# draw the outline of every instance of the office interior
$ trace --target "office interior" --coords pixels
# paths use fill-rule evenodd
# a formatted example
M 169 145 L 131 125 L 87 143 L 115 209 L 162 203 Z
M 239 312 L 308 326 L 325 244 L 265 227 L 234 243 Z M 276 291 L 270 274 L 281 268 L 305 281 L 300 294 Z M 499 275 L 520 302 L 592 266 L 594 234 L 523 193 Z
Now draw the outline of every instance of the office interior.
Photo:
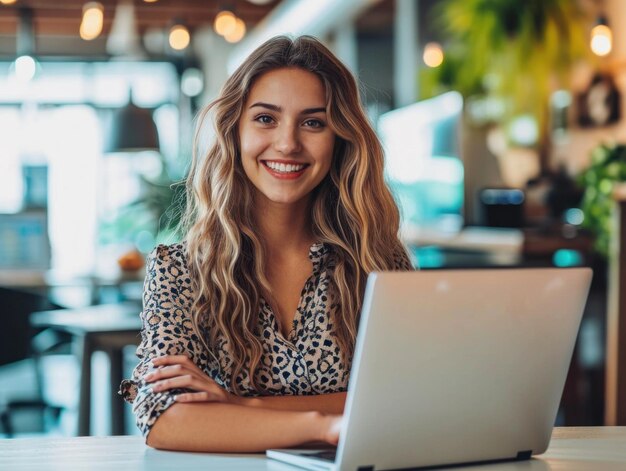
M 184 201 L 184 177 L 191 158 L 197 113 L 216 97 L 226 77 L 261 41 L 277 34 L 311 34 L 321 39 L 359 77 L 363 104 L 386 150 L 386 177 L 402 212 L 401 236 L 420 270 L 589 266 L 595 274 L 556 421 L 561 426 L 626 425 L 626 273 L 624 215 L 626 168 L 626 10 L 621 0 L 504 1 L 422 0 L 111 0 L 0 0 L 0 315 L 0 437 L 138 434 L 129 406 L 116 397 L 117 377 L 127 377 L 135 364 L 145 258 L 156 244 L 181 240 L 177 226 Z

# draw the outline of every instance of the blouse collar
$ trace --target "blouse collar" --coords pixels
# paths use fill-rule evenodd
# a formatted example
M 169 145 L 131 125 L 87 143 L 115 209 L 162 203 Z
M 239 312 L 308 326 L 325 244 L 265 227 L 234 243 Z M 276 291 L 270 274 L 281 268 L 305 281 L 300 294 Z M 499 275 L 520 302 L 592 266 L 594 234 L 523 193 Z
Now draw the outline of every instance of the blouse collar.
M 328 244 L 321 242 L 316 242 L 310 247 L 309 254 L 309 258 L 313 265 L 313 273 L 317 276 L 322 270 L 328 266 L 329 262 L 329 256 L 331 252 L 331 248 Z

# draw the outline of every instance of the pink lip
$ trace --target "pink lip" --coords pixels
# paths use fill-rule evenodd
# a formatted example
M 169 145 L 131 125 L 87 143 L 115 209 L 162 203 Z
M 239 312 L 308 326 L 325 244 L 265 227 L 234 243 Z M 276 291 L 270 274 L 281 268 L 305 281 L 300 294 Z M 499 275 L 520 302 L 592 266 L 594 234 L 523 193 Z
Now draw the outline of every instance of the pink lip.
M 305 165 L 303 169 L 297 172 L 284 173 L 278 172 L 272 169 L 266 165 L 266 161 L 262 161 L 263 167 L 267 170 L 269 174 L 278 179 L 285 180 L 294 180 L 298 178 L 305 172 L 309 165 Z M 303 163 L 299 162 L 289 161 L 277 160 L 270 160 L 270 162 L 274 162 L 286 164 L 299 165 Z

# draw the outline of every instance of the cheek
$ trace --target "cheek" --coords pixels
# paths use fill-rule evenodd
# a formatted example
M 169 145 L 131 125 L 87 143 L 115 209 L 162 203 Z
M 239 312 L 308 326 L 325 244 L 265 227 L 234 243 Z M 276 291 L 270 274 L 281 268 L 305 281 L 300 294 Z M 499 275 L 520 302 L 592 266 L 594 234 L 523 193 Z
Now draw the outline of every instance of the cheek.
M 263 136 L 250 130 L 242 130 L 240 140 L 239 142 L 241 155 L 243 161 L 249 160 L 250 161 L 255 161 L 263 153 L 267 146 Z

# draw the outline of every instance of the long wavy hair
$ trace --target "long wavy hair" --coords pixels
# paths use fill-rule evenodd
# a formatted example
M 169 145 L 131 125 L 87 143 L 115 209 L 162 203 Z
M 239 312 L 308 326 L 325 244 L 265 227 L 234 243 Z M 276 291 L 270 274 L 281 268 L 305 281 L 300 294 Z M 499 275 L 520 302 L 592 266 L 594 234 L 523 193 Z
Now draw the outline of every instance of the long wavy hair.
M 244 173 L 239 150 L 238 123 L 249 92 L 256 79 L 267 72 L 282 68 L 298 68 L 315 74 L 325 87 L 327 119 L 336 139 L 330 172 L 314 191 L 310 219 L 312 232 L 317 241 L 328 245 L 332 251 L 334 270 L 330 287 L 330 303 L 337 306 L 334 333 L 340 347 L 343 360 L 349 363 L 352 357 L 366 279 L 369 272 L 394 269 L 394 258 L 406 252 L 398 237 L 399 212 L 383 176 L 383 149 L 362 108 L 357 83 L 348 69 L 318 40 L 309 36 L 293 38 L 279 36 L 267 41 L 252 53 L 225 83 L 218 98 L 201 112 L 196 133 L 196 150 L 204 123 L 212 114 L 216 138 L 207 153 L 195 151 L 187 180 L 188 202 L 185 217 L 187 256 L 196 297 L 193 313 L 193 324 L 197 333 L 209 331 L 204 345 L 211 351 L 219 341 L 228 349 L 231 376 L 230 389 L 237 394 L 242 394 L 235 379 L 241 374 L 248 377 L 252 388 L 259 393 L 263 392 L 255 377 L 263 350 L 260 338 L 258 317 L 261 299 L 272 299 L 266 272 L 267 262 L 264 241 L 259 237 L 254 214 L 254 188 Z

